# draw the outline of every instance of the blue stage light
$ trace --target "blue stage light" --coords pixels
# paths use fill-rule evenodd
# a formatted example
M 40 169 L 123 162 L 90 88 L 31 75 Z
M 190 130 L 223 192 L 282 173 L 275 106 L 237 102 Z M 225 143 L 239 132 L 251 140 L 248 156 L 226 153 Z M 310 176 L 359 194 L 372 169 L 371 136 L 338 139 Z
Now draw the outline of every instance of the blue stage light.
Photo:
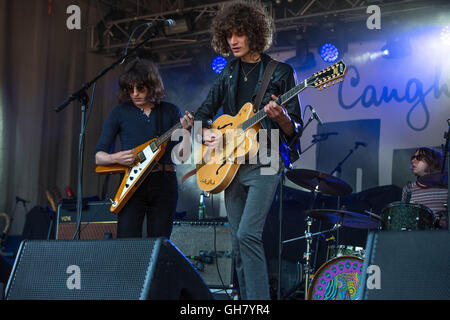
M 320 52 L 321 58 L 326 62 L 334 62 L 338 59 L 339 55 L 339 51 L 336 46 L 330 43 L 326 43 L 321 47 Z
M 214 58 L 211 64 L 213 71 L 217 73 L 218 74 L 224 69 L 227 64 L 227 60 L 224 58 L 220 56 L 218 56 Z

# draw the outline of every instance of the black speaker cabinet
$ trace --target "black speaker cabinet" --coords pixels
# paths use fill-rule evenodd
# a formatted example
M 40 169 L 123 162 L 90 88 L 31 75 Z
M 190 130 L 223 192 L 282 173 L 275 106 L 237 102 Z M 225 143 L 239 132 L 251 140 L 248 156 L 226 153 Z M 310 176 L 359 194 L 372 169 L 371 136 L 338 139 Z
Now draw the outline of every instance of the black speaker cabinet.
M 79 239 L 89 240 L 98 239 L 103 239 L 107 237 L 115 239 L 117 236 L 117 215 L 110 212 L 110 202 L 98 201 L 91 201 L 86 204 L 82 211 L 80 229 L 80 235 Z M 65 207 L 62 203 L 58 206 L 56 240 L 72 240 L 76 229 L 77 215 L 76 207 L 74 205 Z
M 163 299 L 168 300 L 206 300 L 213 299 L 209 289 L 197 272 L 185 257 L 166 238 L 149 238 L 145 239 L 85 240 L 67 241 L 63 240 L 43 241 L 22 241 L 5 292 L 5 298 L 9 300 L 157 300 Z
M 378 231 L 369 233 L 366 246 L 366 254 L 363 271 L 361 276 L 359 298 L 363 300 L 450 300 L 450 231 Z
M 170 239 L 174 244 L 191 262 L 196 268 L 204 280 L 210 288 L 231 288 L 233 285 L 233 270 L 231 240 L 231 234 L 226 220 L 216 220 L 188 221 L 175 221 Z

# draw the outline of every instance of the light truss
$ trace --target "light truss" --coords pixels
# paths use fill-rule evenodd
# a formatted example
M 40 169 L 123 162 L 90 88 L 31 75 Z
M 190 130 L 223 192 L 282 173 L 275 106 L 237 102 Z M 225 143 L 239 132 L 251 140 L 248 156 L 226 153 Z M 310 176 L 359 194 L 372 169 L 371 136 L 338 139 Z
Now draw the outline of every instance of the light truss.
M 168 19 L 188 19 L 190 27 L 182 32 L 169 35 L 163 32 L 148 41 L 144 48 L 151 52 L 160 65 L 181 65 L 190 63 L 192 59 L 192 51 L 198 50 L 203 47 L 209 47 L 210 39 L 209 27 L 212 19 L 222 6 L 230 1 L 182 0 L 86 0 L 102 12 L 103 18 L 97 25 L 90 27 L 90 51 L 111 56 L 117 56 L 121 54 L 126 46 L 133 31 L 140 24 Z M 374 4 L 380 6 L 384 17 L 405 12 L 418 11 L 430 6 L 443 4 L 447 1 L 431 0 L 427 1 L 411 0 L 295 0 L 264 1 L 262 2 L 274 19 L 277 32 L 287 31 L 307 27 L 322 26 L 328 23 L 344 23 L 367 19 L 367 5 Z M 140 27 L 135 33 L 131 43 L 131 47 L 147 38 L 150 31 L 148 27 Z

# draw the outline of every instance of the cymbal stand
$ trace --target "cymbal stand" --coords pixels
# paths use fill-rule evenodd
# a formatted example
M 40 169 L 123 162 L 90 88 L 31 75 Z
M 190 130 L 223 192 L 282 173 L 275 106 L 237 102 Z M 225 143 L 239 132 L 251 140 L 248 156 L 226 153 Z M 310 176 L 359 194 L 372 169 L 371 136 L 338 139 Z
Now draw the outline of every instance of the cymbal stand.
M 337 172 L 336 177 L 340 179 L 342 174 L 342 166 L 348 159 L 358 148 L 361 144 L 355 143 L 355 146 L 349 150 L 347 154 L 337 165 L 329 175 L 333 175 Z M 341 210 L 341 196 L 337 196 L 337 210 Z M 336 235 L 337 239 L 336 240 L 337 245 L 339 245 L 339 230 Z
M 305 274 L 305 288 L 304 292 L 305 296 L 305 300 L 307 299 L 307 295 L 310 281 L 309 282 L 310 276 L 312 272 L 310 265 L 311 253 L 312 238 L 311 233 L 312 219 L 313 218 L 309 217 L 306 220 L 307 226 L 307 230 L 305 234 L 306 240 L 306 252 L 304 252 L 304 256 L 303 257 L 305 260 L 304 270 Z
M 304 267 L 305 279 L 305 301 L 307 298 L 307 294 L 309 286 L 310 280 L 310 274 L 313 272 L 310 268 L 311 248 L 312 239 L 317 236 L 322 235 L 326 233 L 333 232 L 341 228 L 342 224 L 340 223 L 335 224 L 331 229 L 314 233 L 310 233 L 313 220 L 310 216 L 306 218 L 307 226 L 304 236 L 299 237 L 290 239 L 283 241 L 283 244 L 303 239 L 306 239 L 307 246 L 306 251 L 303 256 L 305 263 Z

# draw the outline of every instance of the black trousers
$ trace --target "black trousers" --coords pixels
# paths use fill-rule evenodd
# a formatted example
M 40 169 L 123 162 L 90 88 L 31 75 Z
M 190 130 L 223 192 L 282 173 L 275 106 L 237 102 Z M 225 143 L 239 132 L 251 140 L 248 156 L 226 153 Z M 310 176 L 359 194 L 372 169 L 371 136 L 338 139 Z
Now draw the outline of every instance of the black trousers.
M 131 238 L 142 237 L 142 233 L 144 218 L 147 217 L 147 237 L 165 237 L 169 238 L 172 230 L 173 220 L 176 209 L 178 196 L 177 178 L 175 172 L 163 171 L 151 172 L 137 190 L 118 215 L 118 223 L 117 238 Z

